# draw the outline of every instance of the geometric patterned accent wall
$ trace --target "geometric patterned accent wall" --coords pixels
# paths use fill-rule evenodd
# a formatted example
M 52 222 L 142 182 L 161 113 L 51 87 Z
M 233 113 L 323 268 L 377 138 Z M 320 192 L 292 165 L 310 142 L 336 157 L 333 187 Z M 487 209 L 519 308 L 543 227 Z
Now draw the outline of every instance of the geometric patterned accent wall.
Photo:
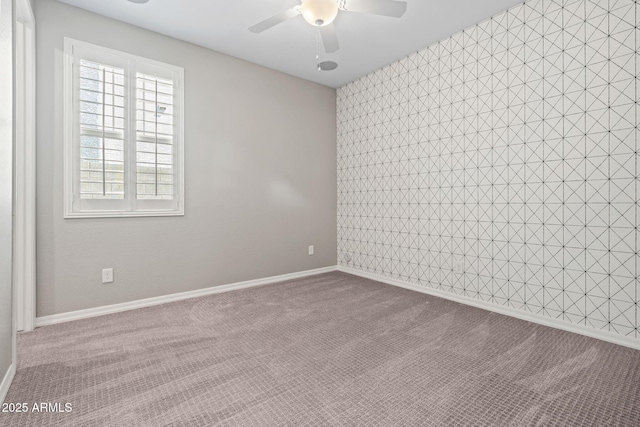
M 338 261 L 340 265 L 580 325 L 640 339 L 638 237 L 640 184 L 638 159 L 639 39 L 637 6 L 633 0 L 531 0 L 338 89 Z

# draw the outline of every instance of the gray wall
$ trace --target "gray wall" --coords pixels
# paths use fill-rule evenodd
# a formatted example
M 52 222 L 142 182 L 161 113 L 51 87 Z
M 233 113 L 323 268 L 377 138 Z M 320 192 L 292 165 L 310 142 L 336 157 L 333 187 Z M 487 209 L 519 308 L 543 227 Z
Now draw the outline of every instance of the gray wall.
M 38 74 L 37 179 L 37 317 L 328 266 L 336 264 L 336 177 L 335 90 L 78 9 L 53 0 L 36 1 Z M 185 68 L 185 217 L 163 218 L 63 219 L 62 184 L 62 75 L 61 56 L 65 36 L 180 66 Z M 101 285 L 101 268 L 114 267 L 115 283 Z M 314 243 L 316 256 L 307 256 L 307 246 Z
M 564 2 L 557 0 L 531 0 L 347 85 L 338 90 L 338 252 L 340 264 L 478 301 L 640 340 L 640 266 L 638 253 L 640 217 L 639 108 L 640 93 L 636 83 L 640 63 L 637 3 L 627 0 L 607 3 L 599 0 Z
M 12 362 L 12 260 L 12 149 L 13 145 L 12 134 L 13 97 L 12 68 L 13 61 L 12 50 L 12 0 L 0 0 L 0 380 L 1 382 Z

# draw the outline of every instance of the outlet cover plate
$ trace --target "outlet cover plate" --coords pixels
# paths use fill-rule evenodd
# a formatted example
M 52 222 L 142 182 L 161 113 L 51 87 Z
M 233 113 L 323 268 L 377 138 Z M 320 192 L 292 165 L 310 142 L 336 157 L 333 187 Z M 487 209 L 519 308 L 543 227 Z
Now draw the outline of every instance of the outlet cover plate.
M 106 268 L 102 270 L 102 283 L 112 283 L 114 280 L 113 272 L 113 268 Z

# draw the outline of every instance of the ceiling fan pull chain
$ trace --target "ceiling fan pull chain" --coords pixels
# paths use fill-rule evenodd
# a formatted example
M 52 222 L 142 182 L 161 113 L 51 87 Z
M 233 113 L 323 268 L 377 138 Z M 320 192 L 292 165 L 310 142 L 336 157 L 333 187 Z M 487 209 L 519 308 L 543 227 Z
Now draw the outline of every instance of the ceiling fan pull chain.
M 316 59 L 317 61 L 320 57 L 320 50 L 321 36 L 320 29 L 318 26 L 316 34 Z

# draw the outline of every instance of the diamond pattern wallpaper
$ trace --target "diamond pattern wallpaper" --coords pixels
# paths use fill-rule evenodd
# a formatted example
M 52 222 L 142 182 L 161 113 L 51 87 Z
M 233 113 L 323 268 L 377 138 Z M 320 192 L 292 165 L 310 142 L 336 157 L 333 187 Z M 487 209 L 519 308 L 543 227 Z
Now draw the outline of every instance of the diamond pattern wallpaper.
M 583 326 L 640 339 L 638 240 L 640 182 L 638 160 L 638 50 L 640 38 L 637 5 L 633 0 L 531 0 L 338 89 L 338 259 L 339 265 Z

